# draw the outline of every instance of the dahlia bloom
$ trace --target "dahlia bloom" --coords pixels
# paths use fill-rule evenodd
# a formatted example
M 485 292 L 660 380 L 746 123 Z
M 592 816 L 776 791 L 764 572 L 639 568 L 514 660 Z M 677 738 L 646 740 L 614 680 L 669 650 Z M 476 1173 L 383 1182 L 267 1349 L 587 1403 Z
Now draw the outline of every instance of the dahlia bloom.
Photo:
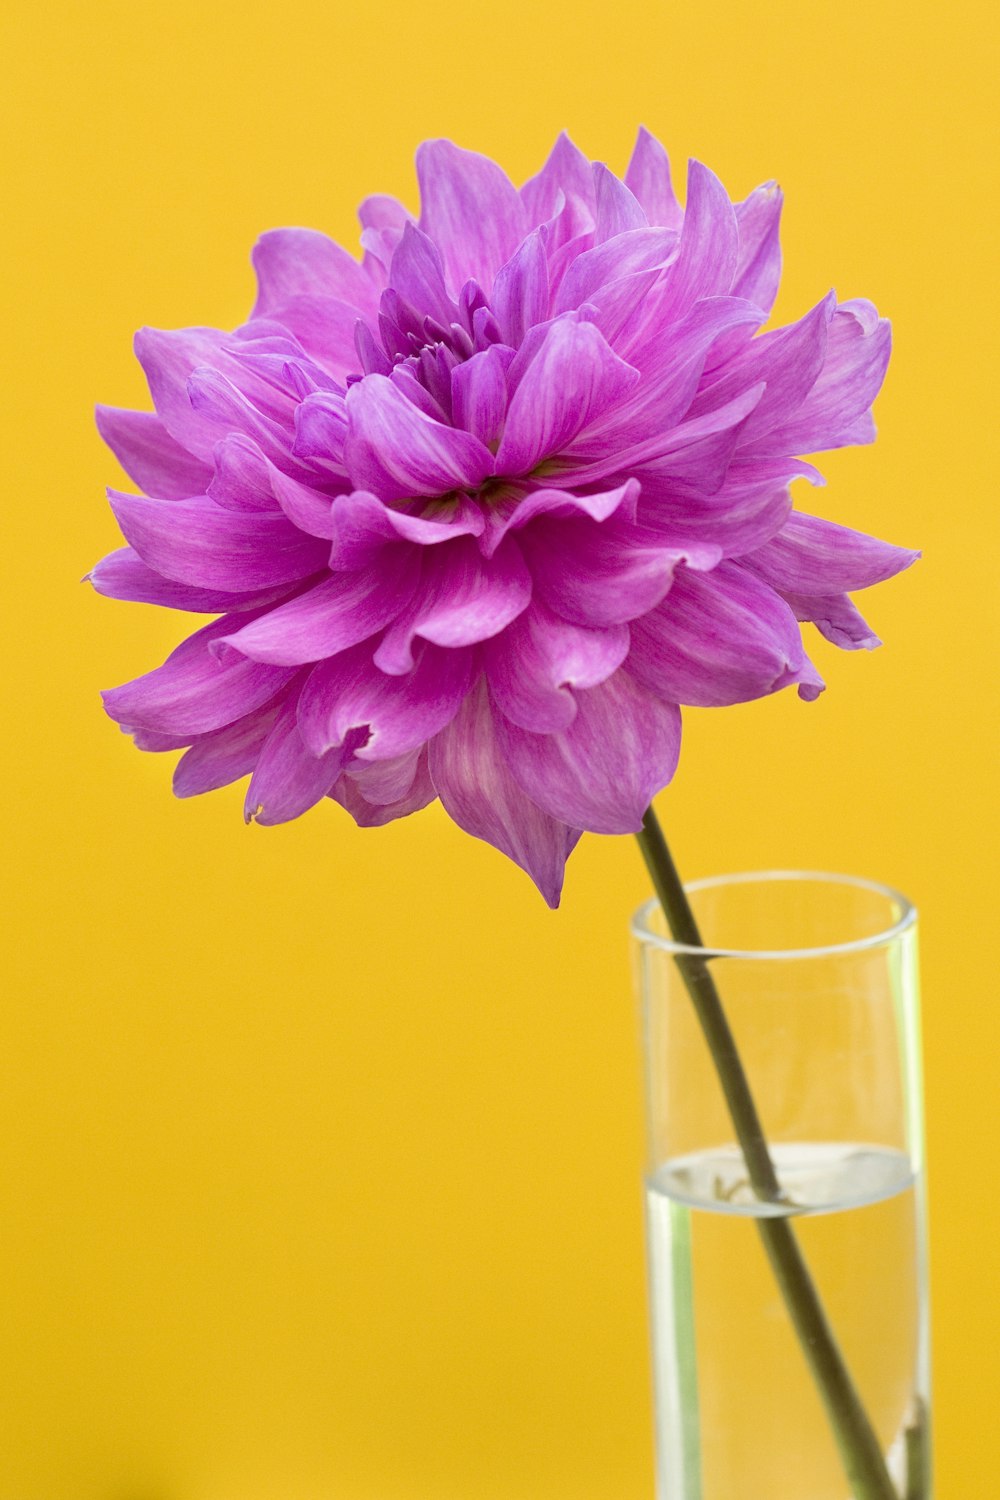
M 678 763 L 682 705 L 727 705 L 794 686 L 808 700 L 823 686 L 801 643 L 800 620 L 847 649 L 878 644 L 847 594 L 890 577 L 916 555 L 793 509 L 791 480 L 821 481 L 802 455 L 873 439 L 871 407 L 889 360 L 890 330 L 869 302 L 825 296 L 798 322 L 761 334 L 778 288 L 780 191 L 768 183 L 735 205 L 708 168 L 691 163 L 684 209 L 676 202 L 664 149 L 642 130 L 623 180 L 561 137 L 541 171 L 518 190 L 494 162 L 441 140 L 419 148 L 420 217 L 383 195 L 361 204 L 361 263 L 319 232 L 296 228 L 265 233 L 253 252 L 259 292 L 250 320 L 234 332 L 142 330 L 135 341 L 156 412 L 99 408 L 98 428 L 142 494 L 109 493 L 126 544 L 89 574 L 101 594 L 221 616 L 186 639 L 159 668 L 104 695 L 106 710 L 146 750 L 184 749 L 173 779 L 178 796 L 198 794 L 250 775 L 245 816 L 267 824 L 290 820 L 330 795 L 366 827 L 408 815 L 438 797 L 457 824 L 511 856 L 556 905 L 567 856 L 582 832 L 631 833 Z

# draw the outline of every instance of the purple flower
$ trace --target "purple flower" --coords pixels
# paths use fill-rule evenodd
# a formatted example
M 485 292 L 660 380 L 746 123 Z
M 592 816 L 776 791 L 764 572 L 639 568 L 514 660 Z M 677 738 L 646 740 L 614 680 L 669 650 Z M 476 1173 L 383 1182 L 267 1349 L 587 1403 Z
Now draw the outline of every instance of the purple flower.
M 761 334 L 778 286 L 780 191 L 768 183 L 734 206 L 711 171 L 692 162 L 682 211 L 661 145 L 642 130 L 623 181 L 561 137 L 540 173 L 518 190 L 492 161 L 439 140 L 419 148 L 420 219 L 386 196 L 362 204 L 362 264 L 320 233 L 294 228 L 264 234 L 253 254 L 260 292 L 249 321 L 236 330 L 142 331 L 135 340 L 156 413 L 99 408 L 98 428 L 143 494 L 109 493 L 125 542 L 89 575 L 99 593 L 221 616 L 185 640 L 160 668 L 104 695 L 106 709 L 144 750 L 183 749 L 173 786 L 186 797 L 250 776 L 245 815 L 266 824 L 292 819 L 330 795 L 366 827 L 414 812 L 438 796 L 455 822 L 516 860 L 556 905 L 566 858 L 582 831 L 631 833 L 678 763 L 681 705 L 726 705 L 795 685 L 809 699 L 823 687 L 801 644 L 799 620 L 846 649 L 878 644 L 847 595 L 899 572 L 915 554 L 792 509 L 791 480 L 822 481 L 801 455 L 873 439 L 871 408 L 889 360 L 889 329 L 870 303 L 825 297 L 797 323 Z

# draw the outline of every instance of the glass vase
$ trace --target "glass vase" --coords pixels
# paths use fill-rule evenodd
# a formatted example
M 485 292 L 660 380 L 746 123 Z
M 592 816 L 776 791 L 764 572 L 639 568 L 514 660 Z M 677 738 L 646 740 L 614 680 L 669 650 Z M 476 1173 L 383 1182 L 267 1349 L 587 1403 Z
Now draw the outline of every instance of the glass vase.
M 658 1500 L 865 1500 L 871 1495 L 930 1500 L 928 1338 L 916 912 L 901 894 L 867 881 L 825 874 L 768 872 L 703 880 L 686 887 L 704 946 L 696 949 L 671 941 L 657 901 L 646 903 L 634 920 L 647 1108 L 647 1214 Z M 752 1184 L 721 1078 L 736 1067 L 748 1086 L 779 1187 L 766 1198 Z M 867 1423 L 883 1481 L 868 1487 L 852 1475 L 839 1408 L 846 1402 L 825 1373 L 839 1360 L 845 1388 Z M 689 993 L 692 965 L 710 975 L 728 1027 L 731 1059 L 720 1064 L 718 1034 L 710 1043 Z M 788 1287 L 772 1242 L 778 1233 L 801 1269 L 823 1336 L 817 1341 Z

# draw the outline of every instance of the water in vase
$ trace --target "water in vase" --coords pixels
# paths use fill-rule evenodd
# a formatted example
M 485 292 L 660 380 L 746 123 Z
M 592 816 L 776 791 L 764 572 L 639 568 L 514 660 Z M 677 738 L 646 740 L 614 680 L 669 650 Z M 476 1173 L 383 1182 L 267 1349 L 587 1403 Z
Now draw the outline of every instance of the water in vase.
M 754 1220 L 764 1215 L 794 1215 L 796 1234 L 840 1347 L 886 1454 L 901 1500 L 930 1500 L 926 1465 L 920 1284 L 916 1231 L 919 1187 L 905 1154 L 862 1144 L 782 1144 L 771 1150 L 787 1203 L 762 1205 L 753 1195 L 739 1148 L 730 1146 L 669 1161 L 648 1181 L 648 1225 L 657 1431 L 659 1500 L 851 1500 L 849 1487 L 826 1417 L 767 1260 Z

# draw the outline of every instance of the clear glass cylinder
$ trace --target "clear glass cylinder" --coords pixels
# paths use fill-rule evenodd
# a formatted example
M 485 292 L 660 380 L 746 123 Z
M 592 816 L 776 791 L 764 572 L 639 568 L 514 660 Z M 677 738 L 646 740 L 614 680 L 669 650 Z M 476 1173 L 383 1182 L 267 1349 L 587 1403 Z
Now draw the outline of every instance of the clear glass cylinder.
M 852 1485 L 821 1388 L 767 1253 L 767 1219 L 787 1219 L 840 1356 L 881 1449 L 892 1487 L 902 1500 L 930 1500 L 928 1332 L 916 911 L 902 895 L 872 882 L 821 873 L 767 872 L 702 880 L 686 887 L 704 947 L 696 949 L 672 942 L 657 901 L 648 902 L 633 919 L 647 1102 L 647 1217 L 659 1500 L 853 1500 L 867 1492 Z M 683 979 L 683 965 L 702 961 L 714 980 L 781 1189 L 779 1200 L 765 1201 L 752 1186 L 717 1066 Z

